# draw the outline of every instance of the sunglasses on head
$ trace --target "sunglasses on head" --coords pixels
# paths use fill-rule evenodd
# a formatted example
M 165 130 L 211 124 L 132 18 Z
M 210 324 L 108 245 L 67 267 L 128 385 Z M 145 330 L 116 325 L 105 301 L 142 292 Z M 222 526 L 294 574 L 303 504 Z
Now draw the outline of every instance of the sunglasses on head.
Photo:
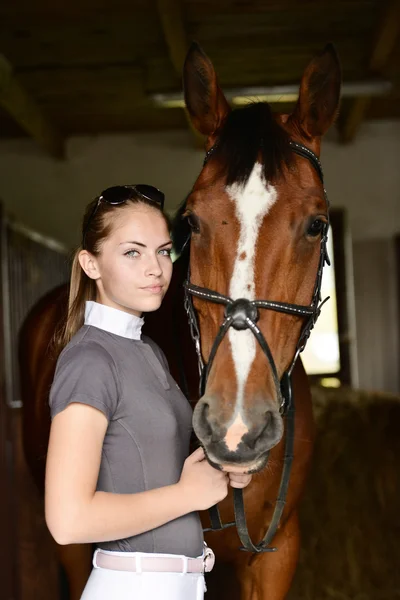
M 85 248 L 85 238 L 91 222 L 95 215 L 101 202 L 105 202 L 110 205 L 115 206 L 123 204 L 132 198 L 135 194 L 144 199 L 159 205 L 161 210 L 163 210 L 165 198 L 163 192 L 152 186 L 144 184 L 139 184 L 133 185 L 114 186 L 106 189 L 99 195 L 96 203 L 87 221 L 83 234 L 82 247 Z

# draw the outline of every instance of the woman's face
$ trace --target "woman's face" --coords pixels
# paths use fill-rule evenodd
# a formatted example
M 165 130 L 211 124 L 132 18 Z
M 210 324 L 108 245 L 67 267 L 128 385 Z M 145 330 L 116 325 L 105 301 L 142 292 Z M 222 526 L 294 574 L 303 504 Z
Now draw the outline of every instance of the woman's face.
M 172 243 L 166 223 L 159 211 L 145 204 L 136 204 L 120 209 L 113 219 L 111 233 L 102 243 L 100 252 L 95 258 L 98 274 L 96 278 L 98 302 L 139 316 L 144 312 L 150 312 L 159 308 L 170 283 L 172 272 L 171 250 Z

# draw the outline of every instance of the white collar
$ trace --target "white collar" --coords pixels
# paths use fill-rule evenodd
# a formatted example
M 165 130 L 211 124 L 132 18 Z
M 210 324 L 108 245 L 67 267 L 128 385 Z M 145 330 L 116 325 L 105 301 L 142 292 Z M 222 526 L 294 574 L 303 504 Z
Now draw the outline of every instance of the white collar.
M 86 301 L 85 312 L 85 325 L 95 326 L 108 332 L 127 338 L 137 340 L 141 340 L 141 331 L 144 321 L 144 319 L 118 309 L 114 308 L 92 301 Z

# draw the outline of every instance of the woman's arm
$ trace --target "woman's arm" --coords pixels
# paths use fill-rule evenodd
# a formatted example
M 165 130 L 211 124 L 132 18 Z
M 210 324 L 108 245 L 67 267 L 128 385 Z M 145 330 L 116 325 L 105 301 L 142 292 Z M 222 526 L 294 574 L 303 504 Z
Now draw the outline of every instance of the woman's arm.
M 136 494 L 116 494 L 96 491 L 103 442 L 107 427 L 107 419 L 102 412 L 88 405 L 72 403 L 54 418 L 51 428 L 46 471 L 45 505 L 46 521 L 51 534 L 59 544 L 85 543 L 115 540 L 133 536 L 151 530 L 185 514 L 208 507 L 224 498 L 227 493 L 227 476 L 211 467 L 204 458 L 201 448 L 186 459 L 180 482 L 175 484 Z

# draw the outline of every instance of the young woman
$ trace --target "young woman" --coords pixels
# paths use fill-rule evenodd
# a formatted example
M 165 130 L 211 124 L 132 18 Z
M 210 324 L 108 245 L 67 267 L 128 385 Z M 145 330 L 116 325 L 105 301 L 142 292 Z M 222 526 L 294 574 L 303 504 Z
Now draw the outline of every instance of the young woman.
M 223 474 L 208 465 L 201 447 L 188 457 L 192 410 L 170 375 L 165 357 L 156 344 L 141 334 L 142 313 L 157 310 L 169 286 L 172 272 L 171 243 L 167 221 L 162 211 L 164 196 L 158 189 L 145 185 L 110 187 L 89 205 L 83 221 L 82 245 L 75 254 L 72 269 L 68 318 L 59 340 L 62 347 L 50 395 L 52 422 L 47 461 L 46 484 L 46 522 L 58 544 L 97 543 L 93 562 L 94 568 L 82 596 L 83 600 L 200 600 L 204 594 L 204 571 L 212 570 L 213 552 L 204 546 L 201 524 L 197 511 L 208 508 L 225 497 L 229 480 L 236 487 L 246 486 L 250 478 Z

